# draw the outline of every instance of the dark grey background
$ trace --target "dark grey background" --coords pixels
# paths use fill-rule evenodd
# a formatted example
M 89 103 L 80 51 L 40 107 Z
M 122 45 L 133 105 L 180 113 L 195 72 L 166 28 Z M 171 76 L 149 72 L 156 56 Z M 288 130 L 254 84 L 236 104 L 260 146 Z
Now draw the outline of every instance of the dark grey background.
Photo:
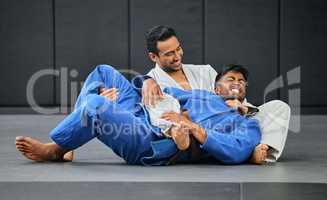
M 249 68 L 251 73 L 248 99 L 256 105 L 271 99 L 281 99 L 288 102 L 289 91 L 300 89 L 301 97 L 302 113 L 327 114 L 327 90 L 325 78 L 327 69 L 324 65 L 327 60 L 327 0 L 275 0 L 271 1 L 259 0 L 154 0 L 150 1 L 146 0 L 94 0 L 90 1 L 66 0 L 0 0 L 0 107 L 5 110 L 29 106 L 26 99 L 26 83 L 33 74 L 42 69 L 60 69 L 67 66 L 69 72 L 75 68 L 78 73 L 77 77 L 70 77 L 68 72 L 68 92 L 72 83 L 80 83 L 96 64 L 107 63 L 119 69 L 131 69 L 139 73 L 145 73 L 154 66 L 146 56 L 144 37 L 145 30 L 157 24 L 169 25 L 175 28 L 183 45 L 185 54 L 183 63 L 210 64 L 218 71 L 223 64 L 234 63 L 243 64 Z M 56 106 L 60 104 L 60 78 L 53 76 L 41 77 L 35 87 L 35 97 L 38 104 L 45 106 Z M 285 87 L 271 92 L 265 100 L 263 94 L 267 85 L 281 75 Z M 288 84 L 287 72 L 301 65 L 300 81 Z

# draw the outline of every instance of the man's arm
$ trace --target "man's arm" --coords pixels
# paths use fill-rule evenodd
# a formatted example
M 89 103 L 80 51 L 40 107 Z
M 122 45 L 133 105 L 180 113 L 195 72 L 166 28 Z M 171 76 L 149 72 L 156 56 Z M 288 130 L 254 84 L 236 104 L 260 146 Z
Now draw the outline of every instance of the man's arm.
M 250 116 L 254 116 L 258 111 L 259 113 L 259 109 L 253 106 L 246 104 L 240 102 L 240 101 L 236 99 L 232 99 L 230 100 L 226 100 L 225 102 L 229 107 L 233 108 L 238 109 L 238 110 L 241 115 Z
M 218 160 L 224 163 L 229 164 L 238 164 L 243 162 L 247 160 L 250 156 L 255 147 L 259 142 L 261 138 L 261 134 L 259 126 L 257 121 L 250 119 L 245 122 L 241 130 L 236 130 L 228 134 L 218 132 L 218 131 L 209 129 L 205 129 L 179 114 L 175 113 L 165 113 L 163 116 L 164 119 L 179 123 L 183 122 L 197 141 L 201 144 L 201 148 L 202 148 Z
M 241 115 L 245 115 L 247 114 L 249 110 L 248 107 L 243 104 L 237 99 L 229 99 L 231 100 L 226 100 L 225 102 L 229 107 L 237 109 Z

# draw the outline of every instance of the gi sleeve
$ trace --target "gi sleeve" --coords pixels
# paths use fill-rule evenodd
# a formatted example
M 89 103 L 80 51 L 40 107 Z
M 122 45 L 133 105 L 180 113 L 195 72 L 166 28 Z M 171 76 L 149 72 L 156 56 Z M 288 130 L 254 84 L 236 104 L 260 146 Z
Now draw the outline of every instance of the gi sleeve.
M 209 91 L 210 91 L 214 92 L 215 86 L 215 81 L 217 74 L 216 70 L 210 65 L 207 65 L 207 66 L 209 70 L 209 74 L 208 78 L 209 78 L 211 84 L 210 85 Z
M 131 81 L 131 83 L 134 89 L 135 88 L 137 90 L 140 95 L 141 95 L 142 92 L 143 82 L 148 79 L 151 78 L 150 76 L 146 75 L 137 75 L 139 76 L 135 76 Z
M 242 128 L 238 128 L 238 129 L 230 133 L 221 133 L 215 130 L 206 129 L 207 134 L 207 138 L 205 142 L 200 146 L 202 148 L 206 151 L 212 156 L 218 160 L 226 164 L 237 164 L 241 163 L 245 161 L 249 158 L 257 144 L 259 144 L 261 138 L 261 134 L 259 126 L 257 121 L 253 119 L 249 119 L 242 124 Z
M 173 97 L 172 96 L 165 93 L 164 94 L 164 98 L 153 106 L 146 106 L 146 108 L 149 114 L 151 124 L 160 128 L 162 132 L 165 136 L 170 137 L 167 133 L 170 128 L 173 124 L 172 122 L 162 119 L 161 120 L 161 115 L 166 112 L 173 112 L 180 113 L 180 105 L 178 101 Z

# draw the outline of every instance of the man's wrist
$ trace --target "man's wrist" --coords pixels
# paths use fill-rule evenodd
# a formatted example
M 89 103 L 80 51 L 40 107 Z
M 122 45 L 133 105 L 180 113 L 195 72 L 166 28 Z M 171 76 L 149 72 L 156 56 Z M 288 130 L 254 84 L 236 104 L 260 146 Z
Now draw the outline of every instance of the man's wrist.
M 206 129 L 204 129 L 200 126 L 194 123 L 193 122 L 190 126 L 190 131 L 191 133 L 199 143 L 204 144 L 207 138 L 207 134 L 205 130 Z
M 249 107 L 243 105 L 239 108 L 242 110 L 242 114 L 245 115 L 247 114 L 249 109 L 247 108 Z

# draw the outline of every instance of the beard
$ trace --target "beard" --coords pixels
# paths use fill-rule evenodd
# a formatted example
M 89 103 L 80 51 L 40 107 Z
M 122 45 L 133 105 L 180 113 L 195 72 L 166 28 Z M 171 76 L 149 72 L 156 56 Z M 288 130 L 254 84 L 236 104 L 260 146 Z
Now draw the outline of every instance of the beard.
M 181 64 L 180 66 L 175 68 L 173 67 L 166 66 L 162 68 L 164 72 L 165 71 L 167 73 L 171 73 L 176 72 L 181 70 Z
M 171 73 L 179 71 L 181 69 L 169 68 L 171 67 L 167 67 L 163 68 L 163 72 L 164 71 L 167 73 Z

